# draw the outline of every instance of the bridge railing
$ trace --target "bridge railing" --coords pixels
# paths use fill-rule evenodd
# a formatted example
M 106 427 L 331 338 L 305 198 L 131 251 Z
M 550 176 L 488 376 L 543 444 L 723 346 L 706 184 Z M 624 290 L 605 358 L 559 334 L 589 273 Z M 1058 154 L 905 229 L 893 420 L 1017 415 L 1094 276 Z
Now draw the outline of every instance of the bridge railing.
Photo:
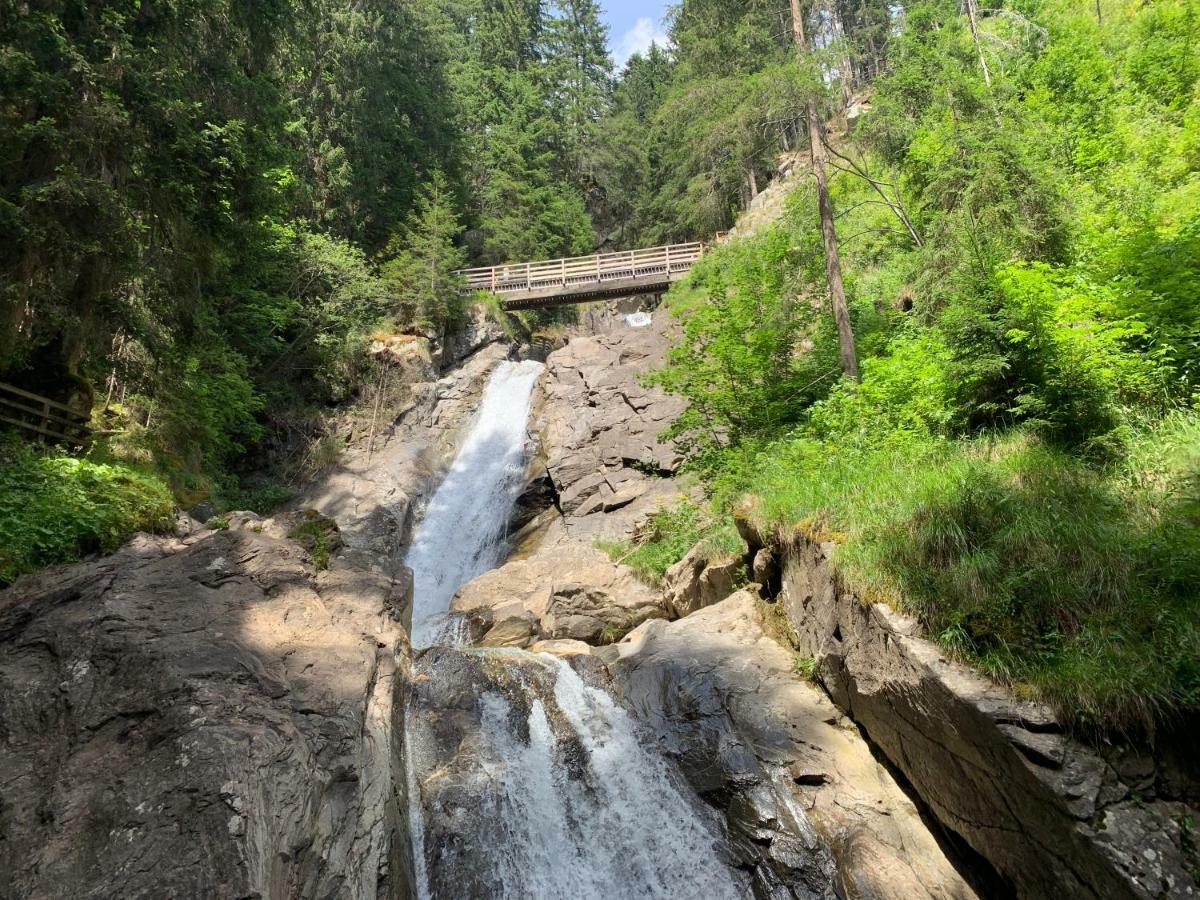
M 498 294 L 521 292 L 567 290 L 571 288 L 627 279 L 669 276 L 687 271 L 703 254 L 705 246 L 701 241 L 636 250 L 461 270 L 455 273 L 464 280 L 464 290 L 468 292 L 482 290 Z
M 59 402 L 4 383 L 0 383 L 0 428 L 15 428 L 26 432 L 42 442 L 48 440 L 74 446 L 88 446 L 92 438 L 88 415 Z

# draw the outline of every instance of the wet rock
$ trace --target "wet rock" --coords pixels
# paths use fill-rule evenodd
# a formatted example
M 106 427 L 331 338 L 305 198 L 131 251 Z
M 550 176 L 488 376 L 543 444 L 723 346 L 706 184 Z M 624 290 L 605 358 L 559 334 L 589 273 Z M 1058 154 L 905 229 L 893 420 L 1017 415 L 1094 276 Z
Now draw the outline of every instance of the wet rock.
M 424 818 L 424 853 L 431 896 L 449 898 L 602 896 L 620 900 L 637 900 L 648 895 L 713 900 L 742 900 L 749 896 L 747 877 L 733 866 L 735 853 L 718 817 L 691 792 L 671 762 L 647 751 L 631 717 L 606 693 L 604 668 L 590 655 L 575 655 L 565 660 L 517 650 L 462 650 L 431 648 L 415 660 L 409 700 L 408 752 Z
M 976 895 L 950 862 L 913 805 L 854 730 L 838 726 L 838 711 L 822 692 L 795 672 L 793 656 L 763 632 L 756 597 L 744 590 L 676 622 L 647 621 L 614 647 L 620 656 L 611 666 L 614 689 L 656 737 L 660 751 L 678 762 L 692 786 L 727 817 L 742 867 L 752 871 L 757 897 L 969 898 Z
M 407 891 L 407 838 L 392 801 L 394 703 L 407 671 L 407 638 L 387 610 L 395 585 L 383 571 L 350 568 L 340 559 L 318 576 L 299 545 L 271 534 L 279 525 L 246 519 L 246 527 L 204 531 L 185 541 L 139 536 L 114 556 L 25 578 L 0 596 L 0 769 L 5 783 L 0 808 L 0 893 L 16 897 L 220 897 L 340 896 L 364 899 Z
M 532 642 L 537 624 L 536 619 L 529 615 L 518 615 L 506 617 L 493 625 L 478 642 L 480 646 L 489 647 L 526 647 Z
M 799 652 L 814 657 L 817 674 L 838 706 L 870 735 L 873 742 L 909 781 L 943 827 L 988 861 L 1017 895 L 1033 897 L 1179 897 L 1200 895 L 1195 876 L 1188 874 L 1187 852 L 1175 827 L 1180 805 L 1158 800 L 1139 799 L 1105 758 L 1069 737 L 1046 705 L 1021 700 L 964 666 L 946 659 L 937 647 L 923 638 L 917 622 L 881 604 L 866 604 L 842 585 L 829 566 L 832 545 L 799 541 L 788 549 L 779 603 Z M 1132 763 L 1131 780 L 1145 786 L 1149 775 L 1144 763 Z

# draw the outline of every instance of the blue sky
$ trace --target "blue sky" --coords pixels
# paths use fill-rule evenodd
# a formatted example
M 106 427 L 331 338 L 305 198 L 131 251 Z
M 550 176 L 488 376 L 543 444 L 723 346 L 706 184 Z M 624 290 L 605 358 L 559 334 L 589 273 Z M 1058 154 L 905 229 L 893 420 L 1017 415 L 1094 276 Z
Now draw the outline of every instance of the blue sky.
M 609 47 L 619 72 L 629 56 L 636 52 L 645 51 L 653 40 L 661 45 L 666 45 L 666 28 L 662 21 L 668 6 L 667 0 L 600 0 L 604 18 L 609 27 Z

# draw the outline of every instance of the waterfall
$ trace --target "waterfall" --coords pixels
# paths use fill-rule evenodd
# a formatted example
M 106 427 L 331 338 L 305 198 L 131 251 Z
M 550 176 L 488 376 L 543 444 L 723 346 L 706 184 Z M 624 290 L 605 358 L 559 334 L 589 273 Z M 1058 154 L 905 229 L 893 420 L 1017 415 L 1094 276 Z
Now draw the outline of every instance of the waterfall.
M 433 496 L 405 561 L 414 571 L 414 646 L 429 648 L 415 658 L 406 704 L 404 749 L 416 900 L 464 897 L 563 900 L 701 897 L 712 900 L 747 896 L 746 877 L 727 864 L 729 844 L 713 813 L 691 794 L 675 767 L 641 745 L 633 720 L 604 690 L 587 682 L 564 660 L 520 650 L 458 649 L 446 612 L 458 587 L 502 561 L 506 529 L 525 471 L 527 417 L 540 363 L 501 363 L 486 385 L 476 419 L 445 480 Z
M 746 878 L 726 863 L 732 856 L 715 814 L 696 799 L 672 765 L 641 743 L 635 722 L 606 691 L 585 681 L 565 660 L 525 651 L 445 648 L 421 659 L 417 672 L 425 684 L 453 673 L 457 684 L 417 692 L 408 748 L 429 809 L 423 840 L 429 856 L 419 897 L 475 897 L 550 900 L 609 900 L 698 897 L 713 900 L 747 897 Z M 449 734 L 447 716 L 462 716 L 462 697 L 472 697 L 470 725 L 460 719 Z M 458 710 L 444 710 L 445 690 L 458 699 Z
M 494 567 L 501 559 L 506 530 L 521 484 L 526 461 L 526 430 L 533 387 L 544 366 L 534 361 L 500 363 L 487 382 L 475 421 L 449 472 L 433 496 L 404 562 L 414 571 L 413 646 L 420 647 L 434 643 L 441 632 L 450 601 L 461 585 Z

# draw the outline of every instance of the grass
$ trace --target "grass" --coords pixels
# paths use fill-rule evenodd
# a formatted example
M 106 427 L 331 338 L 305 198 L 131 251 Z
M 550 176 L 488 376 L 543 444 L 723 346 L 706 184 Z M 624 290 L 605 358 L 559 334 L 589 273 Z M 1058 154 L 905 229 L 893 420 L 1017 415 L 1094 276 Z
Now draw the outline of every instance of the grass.
M 1152 731 L 1157 721 L 1200 707 L 1200 600 L 1195 579 L 1200 570 L 1200 416 L 1181 413 L 1154 429 L 1132 436 L 1123 463 L 1108 470 L 1097 470 L 1018 431 L 1002 438 L 958 442 L 893 435 L 886 444 L 864 449 L 826 447 L 814 439 L 783 442 L 758 455 L 749 486 L 755 500 L 752 515 L 760 525 L 798 527 L 812 536 L 841 538 L 833 561 L 843 576 L 866 599 L 884 601 L 913 614 L 947 650 L 1025 695 L 1048 700 L 1067 718 L 1083 728 Z
M 332 553 L 341 544 L 337 539 L 337 526 L 334 520 L 318 515 L 313 509 L 305 512 L 306 520 L 290 530 L 288 537 L 295 540 L 307 549 L 314 566 L 319 571 L 328 569 Z
M 692 547 L 703 541 L 702 551 L 709 560 L 739 554 L 743 551 L 742 542 L 732 525 L 707 514 L 695 504 L 684 501 L 675 506 L 660 509 L 639 526 L 630 542 L 598 542 L 596 546 L 615 560 L 629 566 L 641 579 L 654 586 L 660 585 L 668 568 L 684 557 Z
M 9 584 L 20 575 L 51 565 L 75 561 L 89 554 L 114 552 L 136 531 L 166 531 L 173 525 L 174 500 L 166 485 L 158 478 L 127 466 L 92 462 L 52 452 L 42 452 L 13 441 L 2 441 L 0 449 L 0 539 L 0 588 Z

